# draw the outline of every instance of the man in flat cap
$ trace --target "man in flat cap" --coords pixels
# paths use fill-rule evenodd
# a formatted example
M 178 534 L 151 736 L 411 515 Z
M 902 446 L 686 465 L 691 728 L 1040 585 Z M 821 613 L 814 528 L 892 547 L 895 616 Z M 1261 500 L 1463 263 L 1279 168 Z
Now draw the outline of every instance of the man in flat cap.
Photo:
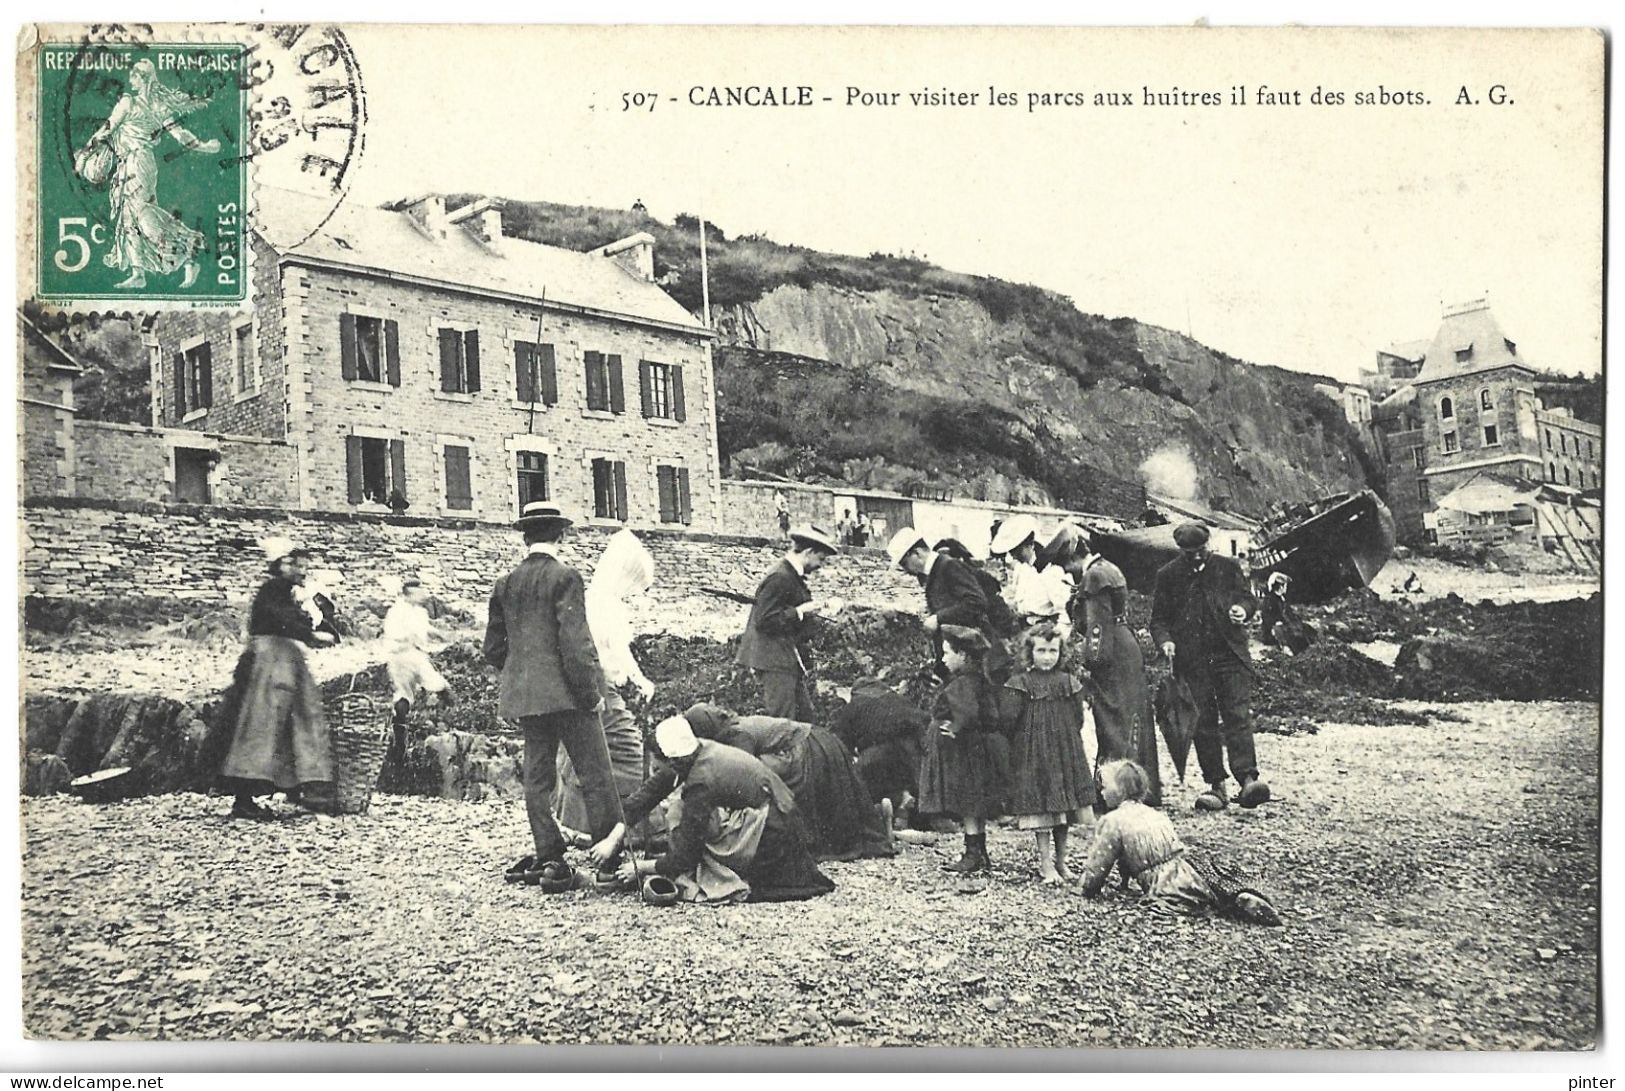
M 839 599 L 815 600 L 805 579 L 840 551 L 832 535 L 824 528 L 803 524 L 790 528 L 790 549 L 760 583 L 736 657 L 737 664 L 753 670 L 762 687 L 766 715 L 803 722 L 816 721 L 807 677 L 810 669 L 810 653 L 807 647 L 812 618 L 819 615 L 831 617 L 842 607 Z
M 1151 624 L 1153 638 L 1173 664 L 1174 673 L 1185 681 L 1199 710 L 1194 742 L 1203 778 L 1209 787 L 1194 802 L 1198 810 L 1217 811 L 1228 807 L 1226 765 L 1241 786 L 1237 802 L 1251 808 L 1270 799 L 1269 786 L 1259 778 L 1250 710 L 1252 671 L 1246 624 L 1257 608 L 1249 583 L 1235 559 L 1211 554 L 1208 549 L 1209 529 L 1195 522 L 1179 525 L 1173 535 L 1182 555 L 1162 567 L 1156 575 Z

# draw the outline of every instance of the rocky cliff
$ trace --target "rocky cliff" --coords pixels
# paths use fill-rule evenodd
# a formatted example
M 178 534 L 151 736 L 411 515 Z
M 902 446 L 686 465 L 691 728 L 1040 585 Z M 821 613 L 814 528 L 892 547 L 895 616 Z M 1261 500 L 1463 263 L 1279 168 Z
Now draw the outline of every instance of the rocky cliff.
M 735 464 L 801 476 L 832 476 L 884 488 L 928 484 L 987 499 L 1089 504 L 1091 479 L 1114 478 L 1144 485 L 1155 492 L 1262 514 L 1272 503 L 1366 484 L 1361 449 L 1335 403 L 1312 390 L 1316 377 L 1241 363 L 1175 332 L 1125 319 L 1110 321 L 1072 311 L 1070 328 L 1058 331 L 1019 307 L 997 317 L 981 299 L 949 293 L 854 289 L 815 283 L 784 285 L 714 315 L 722 337 L 718 358 L 724 456 Z M 821 459 L 797 448 L 827 446 L 851 432 L 867 435 L 874 450 L 868 458 Z M 808 423 L 822 440 L 794 421 L 764 419 L 803 412 L 825 400 L 818 388 L 835 385 L 848 390 Z M 888 425 L 920 430 L 923 444 L 884 442 Z M 776 382 L 763 383 L 763 368 L 780 374 Z

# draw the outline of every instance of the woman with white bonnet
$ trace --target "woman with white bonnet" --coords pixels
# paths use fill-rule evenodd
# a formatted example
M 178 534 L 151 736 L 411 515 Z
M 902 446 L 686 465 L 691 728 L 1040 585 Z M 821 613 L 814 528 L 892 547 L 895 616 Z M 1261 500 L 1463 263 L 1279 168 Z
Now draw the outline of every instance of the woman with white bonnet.
M 230 818 L 269 820 L 276 815 L 253 798 L 279 790 L 294 794 L 308 785 L 332 782 L 331 738 L 320 695 L 305 658 L 304 647 L 332 644 L 332 636 L 316 630 L 311 617 L 296 598 L 296 590 L 304 581 L 307 552 L 285 537 L 271 537 L 262 542 L 270 573 L 252 602 L 248 622 L 248 641 L 218 715 L 215 736 L 226 749 L 219 768 L 222 784 L 236 795 Z
M 636 823 L 676 790 L 680 796 L 671 810 L 672 827 L 668 852 L 654 859 L 623 859 L 618 873 L 623 882 L 632 883 L 655 873 L 675 881 L 683 900 L 703 903 L 796 901 L 832 892 L 834 883 L 819 871 L 809 851 L 806 833 L 789 788 L 757 758 L 728 745 L 697 738 L 685 717 L 673 716 L 656 725 L 651 745 L 663 767 L 624 803 L 625 822 L 591 850 L 599 867 L 616 858 L 625 840 L 628 823 Z
M 635 634 L 627 601 L 646 592 L 653 584 L 655 571 L 653 556 L 629 528 L 612 535 L 584 591 L 586 616 L 603 671 L 601 719 L 618 793 L 623 801 L 642 784 L 645 773 L 643 737 L 628 707 L 625 691 L 632 688 L 645 703 L 654 693 L 654 684 L 644 674 L 631 649 Z M 557 761 L 559 789 L 555 798 L 555 818 L 561 826 L 576 832 L 590 827 L 584 796 L 567 752 L 561 747 Z M 632 830 L 631 841 L 636 848 L 654 833 L 646 822 Z
M 1071 609 L 1083 661 L 1092 682 L 1089 692 L 1097 739 L 1096 769 L 1111 761 L 1126 760 L 1136 762 L 1148 777 L 1144 802 L 1154 808 L 1161 803 L 1160 768 L 1154 718 L 1141 647 L 1128 623 L 1128 590 L 1125 576 L 1117 566 L 1094 551 L 1094 536 L 1080 525 L 1065 522 L 1040 549 L 1040 558 L 1052 568 L 1063 568 L 1071 574 L 1078 588 Z
M 1031 515 L 1017 514 L 1003 521 L 992 539 L 989 552 L 994 556 L 1004 558 L 1007 566 L 1007 577 L 1003 591 L 1004 598 L 1024 628 L 1048 621 L 1056 623 L 1064 637 L 1069 625 L 1066 613 L 1072 590 L 1066 571 L 1057 566 L 1038 569 L 1038 523 Z

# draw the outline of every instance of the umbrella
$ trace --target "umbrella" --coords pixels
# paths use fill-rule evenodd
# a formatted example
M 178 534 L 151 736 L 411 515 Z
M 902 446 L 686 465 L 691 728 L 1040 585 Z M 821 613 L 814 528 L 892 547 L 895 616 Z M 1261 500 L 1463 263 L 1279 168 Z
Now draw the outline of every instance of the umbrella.
M 1186 680 L 1171 672 L 1158 684 L 1154 704 L 1157 719 L 1174 765 L 1183 784 L 1199 711 Z

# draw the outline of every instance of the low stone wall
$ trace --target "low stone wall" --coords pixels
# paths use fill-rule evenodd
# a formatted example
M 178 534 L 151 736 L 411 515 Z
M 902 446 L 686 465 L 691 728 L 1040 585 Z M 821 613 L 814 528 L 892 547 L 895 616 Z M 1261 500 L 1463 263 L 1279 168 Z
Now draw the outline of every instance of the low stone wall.
M 219 504 L 270 507 L 291 506 L 297 502 L 296 485 L 297 453 L 290 444 L 258 437 L 218 435 L 180 429 L 154 428 L 80 419 L 73 426 L 75 495 L 81 498 L 167 502 L 174 498 L 176 447 L 207 450 L 214 459 L 209 472 L 210 497 Z
M 518 533 L 506 525 L 447 519 L 130 502 L 54 497 L 28 499 L 24 507 L 24 593 L 52 598 L 93 600 L 145 594 L 231 604 L 246 601 L 264 579 L 264 558 L 257 542 L 270 535 L 287 535 L 316 551 L 321 565 L 343 572 L 345 595 L 382 596 L 380 577 L 416 573 L 439 597 L 481 604 L 495 581 L 524 555 Z M 648 598 L 664 606 L 706 603 L 733 614 L 739 607 L 703 593 L 703 587 L 751 593 L 781 553 L 782 545 L 768 539 L 656 530 L 639 530 L 656 561 L 657 581 Z M 918 610 L 924 602 L 917 582 L 892 566 L 882 549 L 849 550 L 813 578 L 818 594 L 833 594 L 864 605 Z M 607 541 L 608 530 L 581 526 L 569 536 L 560 554 L 588 574 Z

